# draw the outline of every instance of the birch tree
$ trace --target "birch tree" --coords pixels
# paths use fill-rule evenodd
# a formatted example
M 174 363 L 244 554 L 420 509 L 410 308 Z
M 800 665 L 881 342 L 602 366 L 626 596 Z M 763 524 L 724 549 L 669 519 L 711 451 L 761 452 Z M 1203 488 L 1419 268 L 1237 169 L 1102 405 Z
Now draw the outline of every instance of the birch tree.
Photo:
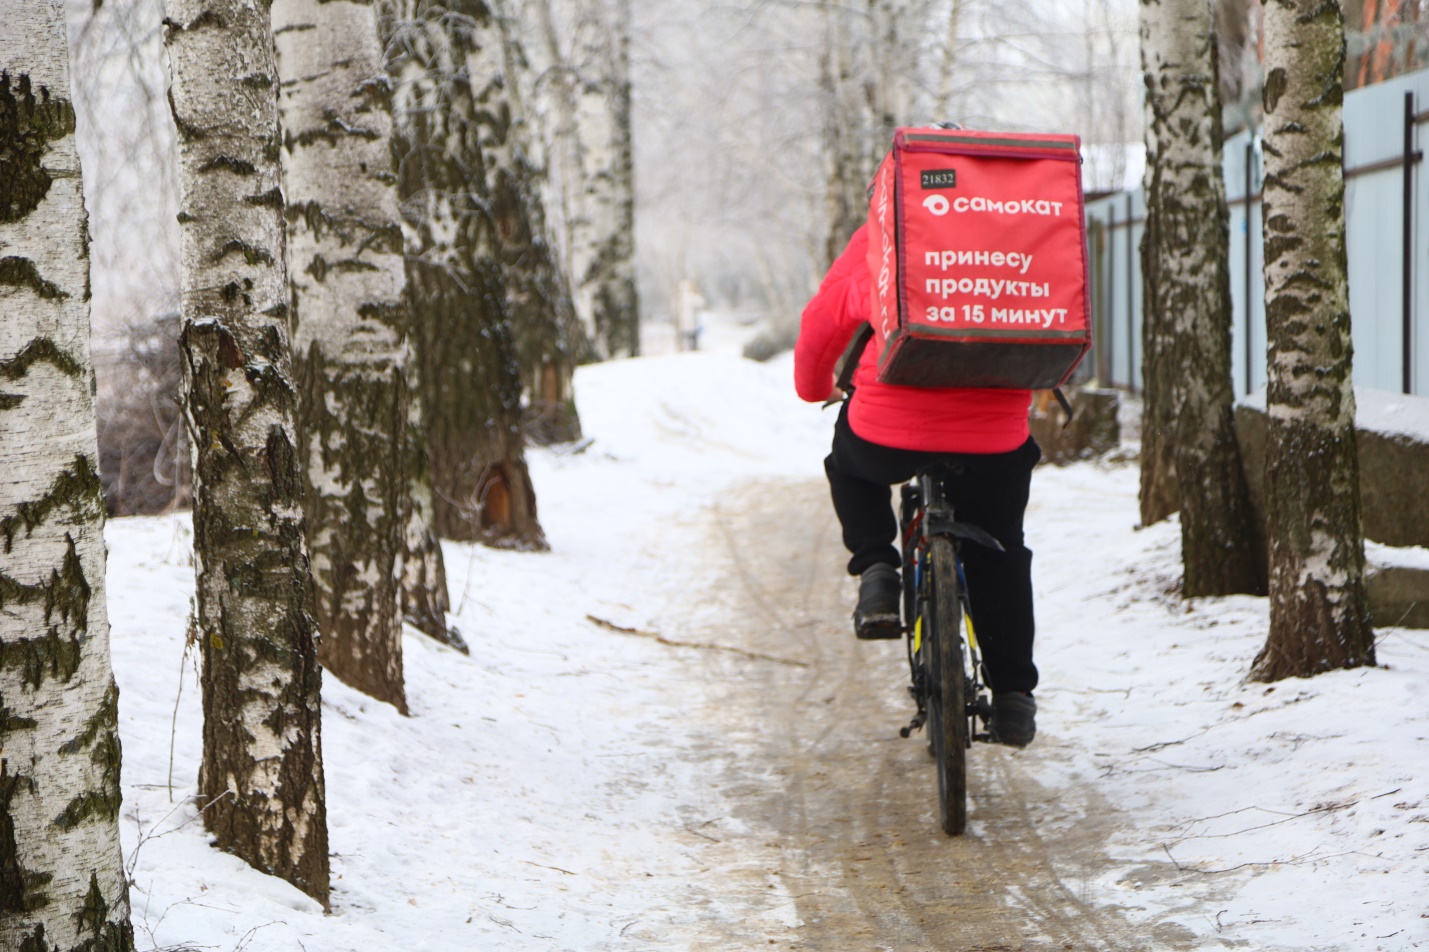
M 404 442 L 406 419 L 405 360 L 408 317 L 400 213 L 392 168 L 390 95 L 372 6 L 347 1 L 275 0 L 271 9 L 282 90 L 279 99 L 284 142 L 283 175 L 287 212 L 295 374 L 299 389 L 299 427 L 306 480 L 306 517 L 323 667 L 353 687 L 406 711 L 402 665 L 401 560 L 409 505 Z
M 326 905 L 330 889 L 320 729 L 320 682 L 312 584 L 304 536 L 301 454 L 295 432 L 296 394 L 292 374 L 283 194 L 280 187 L 277 77 L 268 7 L 234 0 L 168 0 L 165 41 L 172 72 L 171 102 L 180 142 L 182 353 L 185 413 L 193 454 L 196 609 L 193 628 L 203 656 L 203 757 L 198 779 L 204 822 L 220 846 L 261 870 L 282 877 Z
M 580 427 L 573 394 L 573 373 L 582 345 L 569 279 L 562 268 L 545 211 L 545 152 L 533 118 L 530 90 L 532 69 L 520 33 L 520 22 L 509 0 L 492 0 L 499 32 L 496 42 L 483 43 L 471 64 L 472 73 L 486 81 L 477 98 L 484 105 L 481 147 L 489 162 L 489 177 L 507 297 L 528 403 L 524 424 L 527 435 L 540 444 L 580 439 Z
M 451 606 L 443 556 L 435 530 L 435 507 L 425 423 L 411 359 L 408 361 L 408 411 L 403 443 L 405 453 L 404 468 L 407 479 L 408 507 L 404 517 L 401 593 L 401 606 L 404 620 L 429 636 L 465 654 L 469 654 L 469 648 L 456 628 L 448 624 L 447 615 Z
M 1255 524 L 1234 431 L 1230 328 L 1231 318 L 1227 208 L 1223 175 L 1216 37 L 1207 0 L 1141 0 L 1141 36 L 1147 95 L 1146 229 L 1143 238 L 1145 408 L 1142 434 L 1142 520 L 1146 525 L 1180 509 L 1185 596 L 1217 595 L 1264 590 L 1259 580 Z
M 930 16 L 930 3 L 926 0 L 868 0 L 870 26 L 872 31 L 874 123 L 871 144 L 876 162 L 891 144 L 894 131 L 898 126 L 919 125 L 943 119 L 943 116 L 929 114 L 929 98 L 921 88 L 926 61 L 925 37 L 933 33 L 938 26 Z M 954 30 L 948 37 L 947 61 L 956 55 L 956 25 L 962 0 L 953 0 L 948 21 Z
M 491 8 L 484 0 L 463 0 L 442 6 L 427 0 L 381 0 L 378 10 L 388 70 L 394 84 L 394 144 L 406 242 L 417 394 L 425 413 L 433 496 L 433 525 L 441 537 L 522 546 L 544 546 L 534 493 L 525 461 L 521 416 L 521 374 L 508 309 L 486 171 L 489 164 L 480 147 L 482 116 L 469 60 L 496 37 Z
M 825 192 L 827 221 L 824 268 L 828 266 L 843 250 L 852 234 L 867 218 L 867 186 L 877 166 L 875 140 L 883 130 L 878 116 L 874 115 L 871 90 L 878 87 L 871 64 L 870 20 L 866 12 L 839 0 L 820 0 L 821 36 L 819 82 L 827 187 Z
M 104 507 L 100 485 L 89 339 L 88 239 L 77 152 L 63 9 L 56 1 L 0 0 L 0 205 L 0 441 L 0 691 L 0 947 L 19 950 L 134 950 L 128 894 L 119 841 L 121 754 L 118 733 L 118 691 L 111 673 L 105 591 Z
M 1352 351 L 1345 241 L 1342 119 L 1344 43 L 1342 11 L 1337 0 L 1272 0 L 1265 6 L 1264 263 L 1269 341 L 1266 493 L 1268 516 L 1271 612 L 1268 639 L 1253 665 L 1252 678 L 1266 681 L 1376 663 L 1364 582 L 1364 560 L 1355 423 L 1355 396 L 1351 385 Z
M 631 0 L 532 0 L 543 46 L 545 79 L 552 117 L 547 134 L 552 168 L 557 184 L 559 219 L 564 235 L 566 269 L 574 284 L 577 310 L 598 356 L 610 357 L 639 354 L 639 302 L 634 273 L 634 177 L 630 45 L 634 25 Z

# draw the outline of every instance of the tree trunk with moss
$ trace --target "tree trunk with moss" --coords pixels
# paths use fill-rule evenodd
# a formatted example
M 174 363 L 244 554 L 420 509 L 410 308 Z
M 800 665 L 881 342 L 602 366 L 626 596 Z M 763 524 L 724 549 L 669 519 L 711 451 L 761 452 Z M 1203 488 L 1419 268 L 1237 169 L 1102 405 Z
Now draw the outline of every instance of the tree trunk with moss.
M 485 177 L 490 162 L 481 150 L 482 121 L 476 92 L 486 81 L 471 74 L 469 60 L 482 55 L 482 44 L 498 41 L 490 6 L 481 0 L 438 5 L 426 0 L 381 0 L 378 10 L 394 92 L 394 145 L 406 240 L 416 378 L 424 411 L 434 498 L 434 527 L 441 537 L 523 547 L 543 547 L 545 541 L 537 520 L 535 495 L 524 458 L 520 366 L 508 310 L 490 188 Z
M 63 13 L 60 4 L 0 0 L 0 261 L 0 494 L 0 948 L 49 952 L 133 952 L 134 940 L 119 835 L 121 753 L 118 732 L 118 692 L 111 670 L 105 592 L 104 506 L 100 484 L 89 338 L 89 258 Z
M 1268 681 L 1375 663 L 1373 634 L 1366 597 L 1354 398 L 1351 382 L 1352 349 L 1345 246 L 1342 115 L 1343 21 L 1339 3 L 1319 0 L 1272 0 L 1265 6 L 1264 35 L 1266 53 L 1263 226 L 1268 335 L 1270 340 L 1266 480 L 1270 569 L 1270 632 L 1251 672 L 1254 679 Z
M 284 137 L 283 174 L 286 200 L 295 374 L 299 389 L 298 420 L 306 482 L 306 517 L 323 667 L 349 685 L 406 712 L 402 664 L 401 561 L 408 505 L 404 445 L 406 419 L 405 360 L 407 323 L 402 231 L 392 165 L 390 95 L 372 7 L 344 0 L 275 0 L 271 8 L 281 86 L 280 115 Z
M 533 119 L 529 97 L 531 69 L 510 0 L 492 0 L 499 28 L 499 42 L 482 43 L 479 57 L 472 62 L 473 74 L 486 83 L 476 94 L 482 106 L 482 151 L 490 159 L 489 177 L 510 314 L 521 362 L 526 399 L 525 434 L 537 444 L 575 441 L 582 435 L 573 392 L 573 372 L 583 344 L 568 279 L 561 266 L 547 219 L 543 189 L 546 183 L 545 152 Z
M 303 528 L 303 487 L 289 333 L 290 290 L 287 276 L 274 46 L 267 7 L 228 0 L 168 0 L 165 41 L 172 72 L 171 101 L 180 140 L 182 303 L 181 351 L 184 376 L 184 408 L 193 454 L 196 611 L 193 630 L 203 655 L 204 750 L 198 780 L 204 823 L 219 845 L 263 871 L 287 880 L 326 905 L 329 893 L 328 845 L 320 735 L 320 683 L 313 592 Z
M 630 45 L 634 13 L 628 0 L 540 0 L 537 9 L 553 114 L 550 136 L 552 167 L 560 197 L 560 217 L 568 271 L 574 284 L 577 311 L 585 325 L 597 357 L 615 357 L 639 354 L 639 303 L 634 274 L 634 196 Z
M 1264 592 L 1257 523 L 1251 508 L 1234 431 L 1231 374 L 1231 304 L 1228 253 L 1228 210 L 1225 198 L 1215 37 L 1208 0 L 1141 0 L 1141 38 L 1149 120 L 1146 183 L 1147 224 L 1142 249 L 1145 289 L 1145 420 L 1143 426 L 1143 523 L 1164 517 L 1167 505 L 1180 510 L 1185 596 Z

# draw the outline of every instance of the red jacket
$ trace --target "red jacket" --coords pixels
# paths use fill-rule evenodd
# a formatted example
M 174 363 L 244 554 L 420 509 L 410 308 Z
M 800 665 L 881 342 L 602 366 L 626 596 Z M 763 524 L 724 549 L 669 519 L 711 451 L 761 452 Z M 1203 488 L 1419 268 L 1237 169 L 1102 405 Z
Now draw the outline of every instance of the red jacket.
M 1012 451 L 1029 438 L 1028 417 L 1031 395 L 1028 390 L 905 387 L 879 383 L 876 378 L 881 341 L 875 334 L 863 352 L 853 379 L 855 393 L 849 407 L 849 423 L 855 434 L 870 442 L 898 449 L 989 454 Z M 833 390 L 835 364 L 871 312 L 871 277 L 867 263 L 868 238 L 866 225 L 858 229 L 803 312 L 794 360 L 796 390 L 801 398 L 814 403 L 827 399 Z

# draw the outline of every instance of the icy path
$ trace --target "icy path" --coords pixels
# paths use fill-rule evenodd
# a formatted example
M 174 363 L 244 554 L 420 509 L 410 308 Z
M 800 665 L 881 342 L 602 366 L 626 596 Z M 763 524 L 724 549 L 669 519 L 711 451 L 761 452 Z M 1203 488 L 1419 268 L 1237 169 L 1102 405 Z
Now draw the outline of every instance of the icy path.
M 176 713 L 172 801 L 168 787 L 170 740 L 191 578 L 184 519 L 134 519 L 112 522 L 110 595 L 125 755 L 125 830 L 140 948 L 344 952 L 348 950 L 909 949 L 936 935 L 950 889 L 947 856 L 990 865 L 998 850 L 1022 850 L 1004 878 L 976 874 L 987 910 L 984 949 L 1204 948 L 1393 950 L 1429 947 L 1429 704 L 1429 632 L 1384 632 L 1380 668 L 1267 687 L 1239 682 L 1264 633 L 1264 602 L 1245 598 L 1184 604 L 1165 594 L 1176 576 L 1176 526 L 1135 532 L 1135 468 L 1092 465 L 1038 472 L 1030 521 L 1038 568 L 1041 737 L 1027 752 L 976 750 L 972 837 L 952 847 L 931 835 L 932 773 L 916 744 L 895 738 L 905 707 L 894 645 L 855 645 L 845 630 L 849 591 L 817 486 L 830 417 L 792 400 L 787 364 L 756 366 L 731 357 L 687 355 L 588 367 L 577 382 L 591 445 L 579 454 L 535 453 L 532 464 L 552 553 L 530 555 L 451 545 L 446 552 L 458 623 L 474 650 L 469 660 L 412 634 L 405 640 L 411 719 L 325 680 L 325 741 L 334 861 L 334 914 L 209 847 L 190 803 L 199 752 L 198 685 L 190 669 Z M 735 647 L 752 654 L 663 644 L 652 637 Z M 820 758 L 863 785 L 820 777 Z

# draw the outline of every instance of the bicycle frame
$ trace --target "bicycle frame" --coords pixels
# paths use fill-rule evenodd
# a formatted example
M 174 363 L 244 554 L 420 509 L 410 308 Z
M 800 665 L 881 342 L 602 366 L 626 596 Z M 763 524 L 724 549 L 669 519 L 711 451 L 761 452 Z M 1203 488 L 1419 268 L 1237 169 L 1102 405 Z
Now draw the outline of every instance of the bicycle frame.
M 961 541 L 968 540 L 1002 551 L 1002 545 L 984 529 L 955 520 L 953 504 L 946 498 L 943 486 L 947 473 L 946 467 L 938 466 L 921 471 L 902 488 L 900 523 L 902 537 L 905 643 L 911 678 L 909 690 L 919 705 L 915 718 L 899 732 L 905 738 L 925 725 L 928 714 L 927 700 L 931 688 L 927 680 L 927 668 L 918 659 L 922 636 L 918 603 L 924 579 L 930 540 L 941 535 L 953 541 L 955 554 Z M 965 691 L 966 714 L 969 719 L 967 741 L 969 748 L 973 740 L 988 741 L 988 734 L 976 730 L 979 718 L 985 725 L 991 714 L 990 702 L 984 691 L 983 672 L 962 561 L 954 558 L 964 627 L 960 635 L 968 651 L 969 669 Z

